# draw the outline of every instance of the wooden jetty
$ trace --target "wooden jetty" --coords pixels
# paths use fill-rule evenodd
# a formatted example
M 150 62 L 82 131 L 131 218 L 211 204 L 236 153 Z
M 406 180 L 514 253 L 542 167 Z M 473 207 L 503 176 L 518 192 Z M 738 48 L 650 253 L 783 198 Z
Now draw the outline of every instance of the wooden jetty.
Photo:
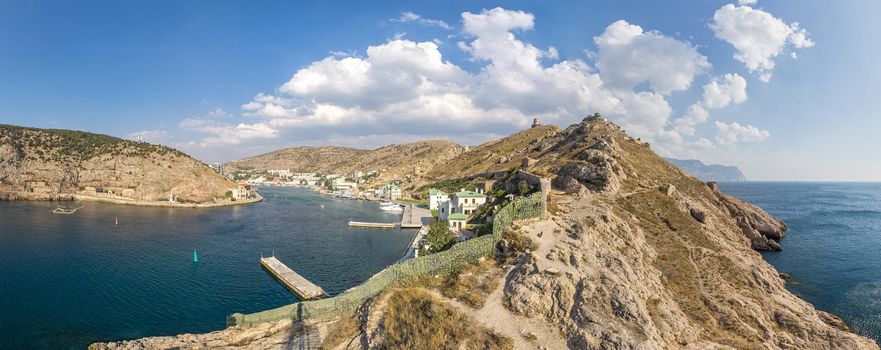
M 397 224 L 393 223 L 377 223 L 367 222 L 349 221 L 348 225 L 351 227 L 357 227 L 380 228 L 395 228 Z
M 297 294 L 300 298 L 305 300 L 317 298 L 325 294 L 323 289 L 304 278 L 272 256 L 273 257 L 261 257 L 260 264 L 287 288 Z

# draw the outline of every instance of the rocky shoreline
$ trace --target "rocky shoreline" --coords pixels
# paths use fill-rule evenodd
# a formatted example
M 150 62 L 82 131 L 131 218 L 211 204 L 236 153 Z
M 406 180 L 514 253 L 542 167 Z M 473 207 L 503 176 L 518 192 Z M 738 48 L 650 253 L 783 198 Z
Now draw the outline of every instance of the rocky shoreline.
M 0 194 L 0 201 L 57 201 L 61 202 L 74 201 L 84 201 L 108 204 L 114 204 L 149 207 L 186 208 L 206 208 L 221 207 L 253 204 L 263 201 L 263 197 L 258 193 L 254 192 L 256 197 L 242 200 L 233 201 L 229 200 L 220 202 L 194 203 L 182 203 L 163 201 L 150 201 L 129 199 L 117 198 L 107 198 L 91 196 L 79 194 L 61 194 L 51 197 L 22 197 L 6 193 Z

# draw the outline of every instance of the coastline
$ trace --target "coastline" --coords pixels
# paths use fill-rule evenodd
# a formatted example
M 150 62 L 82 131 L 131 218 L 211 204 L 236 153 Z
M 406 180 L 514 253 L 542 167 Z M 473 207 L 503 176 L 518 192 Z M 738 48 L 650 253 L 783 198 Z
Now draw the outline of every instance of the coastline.
M 129 199 L 98 197 L 79 194 L 60 194 L 54 198 L 23 198 L 18 196 L 11 198 L 2 198 L 2 200 L 15 201 L 72 201 L 76 200 L 85 201 L 108 204 L 115 204 L 135 206 L 150 207 L 185 208 L 210 208 L 253 204 L 263 201 L 263 197 L 258 193 L 255 192 L 256 197 L 244 200 L 206 203 L 181 203 L 162 201 L 146 201 Z
M 253 204 L 263 201 L 263 197 L 259 193 L 255 193 L 257 197 L 243 200 L 208 203 L 181 203 L 162 201 L 142 201 L 126 199 L 97 197 L 78 194 L 72 195 L 75 200 L 88 201 L 109 204 L 117 204 L 137 206 L 156 207 L 181 208 L 209 208 Z

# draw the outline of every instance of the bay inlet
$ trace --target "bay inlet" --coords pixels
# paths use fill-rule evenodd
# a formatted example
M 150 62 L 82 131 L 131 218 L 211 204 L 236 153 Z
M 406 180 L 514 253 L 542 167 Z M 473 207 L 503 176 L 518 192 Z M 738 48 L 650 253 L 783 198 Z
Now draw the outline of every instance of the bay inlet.
M 278 259 L 333 295 L 356 285 L 401 257 L 417 230 L 378 230 L 348 227 L 349 220 L 392 222 L 400 220 L 400 214 L 386 214 L 379 210 L 377 203 L 325 197 L 303 189 L 287 188 L 266 188 L 261 190 L 265 201 L 251 205 L 203 209 L 138 207 L 84 202 L 74 216 L 51 214 L 57 202 L 0 202 L 0 316 L 0 348 L 82 349 L 92 342 L 136 338 L 148 336 L 206 332 L 224 328 L 226 315 L 235 312 L 255 312 L 295 302 L 297 298 L 259 266 L 260 255 L 275 255 Z M 198 262 L 193 261 L 193 250 L 198 252 Z

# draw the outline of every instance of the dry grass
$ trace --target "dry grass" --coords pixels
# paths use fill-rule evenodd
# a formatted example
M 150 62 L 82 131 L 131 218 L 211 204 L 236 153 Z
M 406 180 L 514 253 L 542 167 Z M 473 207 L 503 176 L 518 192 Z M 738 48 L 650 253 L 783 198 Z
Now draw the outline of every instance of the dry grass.
M 708 266 L 704 266 L 699 270 L 693 259 L 691 249 L 698 247 L 704 248 L 709 251 L 717 251 L 721 249 L 709 239 L 696 221 L 683 211 L 678 209 L 673 199 L 658 191 L 649 191 L 619 199 L 619 207 L 639 218 L 640 226 L 645 230 L 648 243 L 654 247 L 658 254 L 654 264 L 664 275 L 663 283 L 683 312 L 694 322 L 703 326 L 716 342 L 732 346 L 739 349 L 753 349 L 759 341 L 755 339 L 748 339 L 740 332 L 725 327 L 720 315 L 707 304 L 704 299 L 712 291 L 704 291 L 705 278 L 710 274 L 717 273 L 733 284 L 745 283 L 742 278 L 726 267 L 732 264 L 730 260 L 717 255 L 718 263 Z M 650 309 L 655 305 L 649 305 Z M 656 316 L 652 315 L 654 321 Z
M 359 336 L 359 322 L 354 316 L 343 316 L 329 329 L 327 335 L 322 340 L 321 349 L 333 349 L 344 343 L 348 342 Z
M 405 288 L 392 291 L 388 300 L 381 325 L 385 335 L 383 341 L 377 348 L 382 349 L 513 349 L 512 341 L 497 334 L 478 324 L 449 305 L 439 300 L 428 292 L 419 288 Z
M 502 265 L 511 264 L 523 254 L 527 251 L 533 251 L 538 247 L 531 239 L 512 227 L 512 228 L 503 234 L 502 240 L 499 244 L 499 251 L 496 258 L 498 264 Z
M 498 285 L 501 278 L 502 272 L 492 261 L 487 259 L 480 262 L 469 264 L 463 267 L 460 271 L 442 276 L 439 278 L 427 277 L 414 281 L 414 285 L 437 290 L 445 296 L 452 299 L 456 299 L 476 309 L 482 308 L 485 303 L 488 296 Z

